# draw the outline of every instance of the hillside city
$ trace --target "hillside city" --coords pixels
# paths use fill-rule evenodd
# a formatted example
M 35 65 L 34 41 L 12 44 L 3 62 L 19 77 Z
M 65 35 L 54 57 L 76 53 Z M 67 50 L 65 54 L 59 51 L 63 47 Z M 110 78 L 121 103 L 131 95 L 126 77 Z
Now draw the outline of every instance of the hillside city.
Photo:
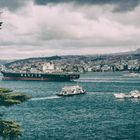
M 82 72 L 80 73 L 87 72 L 97 72 L 116 71 L 134 71 L 139 72 L 140 70 L 140 55 L 139 51 L 136 51 L 132 53 L 125 53 L 105 55 L 96 55 L 92 56 L 90 55 L 84 56 L 80 55 L 62 56 L 42 57 L 38 58 L 32 58 L 20 60 L 17 60 L 13 62 L 7 63 L 3 66 L 2 64 L 1 66 L 1 70 L 4 67 L 5 70 L 9 71 L 20 72 L 24 72 L 39 73 L 43 72 L 43 67 L 46 65 L 54 65 L 55 72 Z

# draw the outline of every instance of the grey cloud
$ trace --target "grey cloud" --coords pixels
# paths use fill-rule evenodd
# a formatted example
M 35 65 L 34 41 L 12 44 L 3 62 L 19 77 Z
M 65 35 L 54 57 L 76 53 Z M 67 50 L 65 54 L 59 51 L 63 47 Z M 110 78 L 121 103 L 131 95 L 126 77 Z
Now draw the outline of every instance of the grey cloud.
M 112 11 L 117 12 L 130 11 L 136 8 L 140 3 L 140 1 L 138 0 L 122 0 L 122 1 L 117 4 L 119 5 L 116 5 L 115 9 Z
M 14 11 L 21 7 L 26 5 L 30 1 L 34 1 L 35 4 L 40 5 L 54 4 L 67 3 L 74 3 L 80 5 L 98 5 L 111 4 L 115 5 L 115 7 L 114 11 L 120 12 L 132 10 L 139 5 L 140 1 L 140 0 L 0 0 L 0 8 L 8 8 L 9 10 Z
M 73 39 L 71 40 L 77 39 L 72 35 L 74 34 L 68 33 L 70 32 L 63 30 L 65 29 L 56 28 L 50 29 L 48 30 L 44 28 L 42 28 L 36 37 L 37 39 L 42 41 L 49 40 L 60 40 Z
M 28 0 L 0 0 L 0 7 L 1 9 L 6 8 L 10 10 L 10 11 L 14 11 L 19 8 L 26 5 L 28 1 L 29 3 L 29 0 Z
M 39 5 L 53 4 L 68 3 L 72 3 L 70 2 L 80 5 L 101 5 L 108 4 L 115 5 L 115 7 L 113 11 L 116 12 L 120 12 L 132 10 L 139 5 L 140 1 L 140 0 L 35 0 L 35 3 Z
M 68 3 L 72 2 L 80 4 L 108 4 L 112 3 L 110 4 L 115 3 L 122 2 L 123 0 L 35 0 L 36 3 L 42 5 L 48 4 L 51 3 L 55 4 L 60 3 Z M 127 1 L 131 2 L 129 1 L 133 1 L 131 0 L 127 0 Z M 125 2 L 126 0 L 124 0 Z

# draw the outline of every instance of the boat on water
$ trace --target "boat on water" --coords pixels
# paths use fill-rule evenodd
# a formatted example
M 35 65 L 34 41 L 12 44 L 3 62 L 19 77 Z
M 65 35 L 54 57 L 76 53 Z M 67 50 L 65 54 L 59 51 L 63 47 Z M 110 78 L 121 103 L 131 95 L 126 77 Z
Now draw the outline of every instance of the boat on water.
M 126 95 L 123 93 L 117 93 L 119 94 L 114 94 L 114 96 L 118 99 L 124 99 Z
M 61 92 L 56 95 L 58 96 L 71 96 L 76 95 L 85 94 L 86 92 L 82 87 L 78 85 L 73 85 L 75 86 L 65 86 L 63 87 Z
M 132 72 L 132 73 L 125 74 L 124 77 L 129 77 L 140 78 L 140 73 L 136 73 Z
M 122 93 L 114 94 L 115 98 L 120 99 L 133 98 L 140 98 L 140 91 L 136 90 L 131 91 L 129 94 L 127 94 Z
M 15 71 L 11 70 L 13 71 L 5 70 L 5 69 L 0 72 L 4 75 L 3 76 L 2 80 L 16 80 L 33 81 L 70 81 L 81 78 L 79 73 L 70 72 L 56 71 L 54 64 L 50 63 L 48 63 L 43 66 L 42 71 L 27 71 L 29 72 L 25 71 Z
M 130 95 L 134 98 L 140 98 L 140 91 L 136 90 L 134 90 L 130 92 Z
M 17 80 L 32 81 L 71 81 L 77 79 L 81 78 L 80 77 L 80 74 L 76 73 L 37 73 L 23 72 L 25 73 L 19 72 L 10 72 L 2 71 L 0 72 L 4 75 L 3 76 L 2 80 L 15 80 L 19 81 Z

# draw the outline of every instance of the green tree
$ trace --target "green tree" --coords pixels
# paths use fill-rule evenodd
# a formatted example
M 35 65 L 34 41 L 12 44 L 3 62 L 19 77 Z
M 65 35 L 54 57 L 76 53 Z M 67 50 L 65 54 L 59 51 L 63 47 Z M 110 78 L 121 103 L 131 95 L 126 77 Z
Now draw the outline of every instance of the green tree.
M 0 114 L 0 138 L 1 137 L 5 140 L 14 140 L 19 138 L 22 134 L 21 128 L 19 124 L 14 121 L 10 121 L 4 120 L 1 119 L 1 116 L 3 116 L 3 114 Z M 28 99 L 32 98 L 28 96 L 20 93 L 8 93 L 13 91 L 12 90 L 4 88 L 0 88 L 0 106 L 10 106 L 21 103 L 27 100 Z
M 21 130 L 21 128 L 19 124 L 13 121 L 10 121 L 0 120 L 0 136 L 5 140 L 14 140 L 20 137 L 22 133 Z

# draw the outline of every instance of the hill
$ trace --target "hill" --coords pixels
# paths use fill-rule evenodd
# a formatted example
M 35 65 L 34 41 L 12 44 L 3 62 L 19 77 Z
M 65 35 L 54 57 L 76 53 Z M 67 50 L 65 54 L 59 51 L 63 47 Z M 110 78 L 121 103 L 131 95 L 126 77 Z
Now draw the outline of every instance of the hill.
M 97 55 L 72 55 L 62 56 L 42 57 L 28 58 L 26 59 L 18 60 L 8 63 L 5 64 L 6 68 L 7 69 L 12 71 L 23 72 L 29 72 L 33 71 L 37 72 L 41 72 L 43 67 L 44 63 L 53 62 L 57 68 L 58 69 L 60 69 L 64 71 L 85 72 L 86 71 L 114 71 L 131 70 L 140 71 L 140 49 L 138 49 L 135 51 L 120 53 L 111 54 Z

